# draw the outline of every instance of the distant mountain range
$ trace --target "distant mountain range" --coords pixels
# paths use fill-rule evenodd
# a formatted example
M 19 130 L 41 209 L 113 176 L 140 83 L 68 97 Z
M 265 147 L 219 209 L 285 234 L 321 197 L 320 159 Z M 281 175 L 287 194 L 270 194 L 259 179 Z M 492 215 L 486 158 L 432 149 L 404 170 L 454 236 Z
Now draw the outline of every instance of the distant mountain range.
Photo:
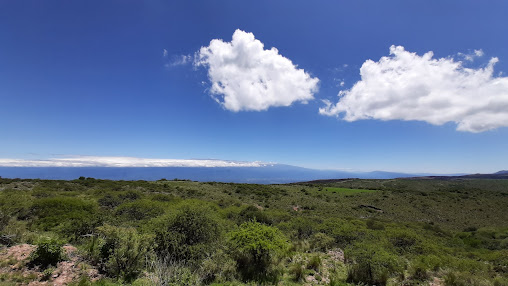
M 448 175 L 436 174 L 413 174 L 377 171 L 371 172 L 350 172 L 330 170 L 317 170 L 281 164 L 273 164 L 256 167 L 0 167 L 0 177 L 7 178 L 50 179 L 72 180 L 81 177 L 91 177 L 99 179 L 124 180 L 136 180 L 183 179 L 198 181 L 207 181 L 269 184 L 297 182 L 328 179 L 360 178 L 367 179 L 420 178 L 424 176 L 429 178 L 448 177 Z M 467 175 L 463 177 L 499 176 L 508 178 L 508 171 L 501 171 L 495 174 L 485 175 Z

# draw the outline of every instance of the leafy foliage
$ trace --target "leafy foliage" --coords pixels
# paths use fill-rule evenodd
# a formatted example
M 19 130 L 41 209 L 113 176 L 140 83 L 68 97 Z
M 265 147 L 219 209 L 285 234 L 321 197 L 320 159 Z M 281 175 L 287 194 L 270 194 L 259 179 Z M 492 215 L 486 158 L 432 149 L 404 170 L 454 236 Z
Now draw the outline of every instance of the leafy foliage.
M 37 242 L 37 246 L 35 250 L 31 254 L 29 258 L 30 265 L 39 266 L 43 268 L 46 268 L 51 265 L 56 266 L 56 264 L 62 260 L 63 256 L 63 252 L 62 248 L 63 244 L 62 242 L 54 238 L 43 237 Z
M 113 181 L 88 178 L 71 181 L 0 179 L 0 234 L 8 244 L 37 242 L 40 237 L 51 236 L 57 243 L 70 242 L 87 254 L 85 263 L 98 267 L 108 278 L 93 282 L 84 279 L 78 285 L 108 285 L 164 283 L 168 285 L 244 285 L 240 280 L 251 285 L 268 284 L 294 285 L 310 279 L 314 283 L 335 285 L 372 284 L 423 285 L 437 277 L 449 285 L 507 285 L 508 277 L 508 180 L 360 180 L 354 179 L 282 185 L 231 184 L 214 182 L 206 183 L 179 180 L 141 181 Z M 8 278 L 0 273 L 0 278 L 15 283 L 29 283 L 29 278 Z
M 363 243 L 358 243 L 348 249 L 346 254 L 353 263 L 350 267 L 347 280 L 350 282 L 359 283 L 365 283 L 369 285 L 386 285 L 389 278 L 395 275 L 402 275 L 405 268 L 404 262 L 397 255 L 390 253 L 384 249 L 379 247 L 377 243 L 361 242 Z
M 133 281 L 139 274 L 143 268 L 145 260 L 151 249 L 151 237 L 138 234 L 134 228 L 123 228 L 106 225 L 98 228 L 98 232 L 100 233 L 102 240 L 99 252 L 102 269 L 104 272 L 114 277 L 119 277 L 128 282 Z
M 169 218 L 165 221 L 155 230 L 156 234 L 155 238 L 156 246 L 156 251 L 159 257 L 163 258 L 167 257 L 179 261 L 192 261 L 199 260 L 204 257 L 208 253 L 213 251 L 214 244 L 220 237 L 222 231 L 218 219 L 204 209 L 194 205 L 186 205 L 174 216 Z
M 276 228 L 272 227 L 256 222 L 247 222 L 242 224 L 239 228 L 229 233 L 232 255 L 236 261 L 238 270 L 244 280 L 277 281 L 279 273 L 275 268 L 278 259 L 284 255 L 285 251 L 289 248 L 289 244 L 283 234 Z

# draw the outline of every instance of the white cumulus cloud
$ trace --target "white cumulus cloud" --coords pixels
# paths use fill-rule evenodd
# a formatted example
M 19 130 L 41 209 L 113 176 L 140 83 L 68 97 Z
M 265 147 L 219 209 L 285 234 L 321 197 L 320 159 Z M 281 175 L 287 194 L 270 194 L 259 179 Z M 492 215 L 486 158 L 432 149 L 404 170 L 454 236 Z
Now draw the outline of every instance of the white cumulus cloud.
M 295 102 L 305 103 L 314 98 L 313 94 L 318 91 L 318 79 L 311 77 L 308 73 L 294 65 L 291 60 L 279 54 L 277 48 L 264 49 L 264 44 L 255 38 L 252 33 L 236 30 L 233 35 L 231 43 L 218 39 L 213 39 L 208 46 L 201 48 L 196 54 L 195 65 L 207 67 L 211 85 L 210 91 L 215 100 L 229 110 L 234 112 L 251 110 L 256 111 L 266 110 L 271 107 L 282 106 L 289 106 Z
M 270 163 L 252 162 L 233 161 L 210 159 L 155 159 L 147 158 L 125 157 L 110 157 L 88 156 L 74 156 L 67 158 L 56 158 L 40 160 L 14 159 L 0 159 L 0 166 L 3 167 L 259 167 L 271 165 Z
M 326 106 L 318 110 L 322 115 L 338 116 L 347 121 L 353 121 L 365 119 L 392 120 L 412 120 L 423 121 L 436 125 L 441 125 L 448 122 L 456 122 L 458 131 L 480 132 L 508 126 L 508 77 L 494 77 L 494 65 L 498 62 L 498 58 L 491 58 L 488 64 L 482 68 L 466 68 L 461 61 L 457 61 L 450 57 L 435 59 L 432 52 L 428 52 L 421 56 L 407 51 L 401 46 L 390 46 L 390 56 L 381 58 L 378 62 L 367 60 L 360 69 L 361 80 L 354 84 L 351 89 L 340 91 L 337 104 L 325 100 Z M 475 56 L 484 55 L 479 49 Z

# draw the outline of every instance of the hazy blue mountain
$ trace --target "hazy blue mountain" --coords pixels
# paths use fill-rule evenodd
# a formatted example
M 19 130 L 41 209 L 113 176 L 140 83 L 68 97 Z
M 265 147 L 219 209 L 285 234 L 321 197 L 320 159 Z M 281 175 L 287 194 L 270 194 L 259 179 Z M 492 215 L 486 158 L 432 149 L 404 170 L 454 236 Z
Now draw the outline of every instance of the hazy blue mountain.
M 357 178 L 384 179 L 403 177 L 408 177 L 421 176 L 424 174 L 411 174 L 387 172 L 380 171 L 361 173 L 337 171 L 333 170 L 318 170 L 280 164 L 258 167 L 0 167 L 0 176 L 6 178 L 58 179 L 67 180 L 77 179 L 81 176 L 101 179 L 122 180 L 156 180 L 164 178 L 170 180 L 175 178 L 184 179 L 188 179 L 196 181 L 207 181 L 268 184 L 277 183 L 284 183 L 325 179 Z

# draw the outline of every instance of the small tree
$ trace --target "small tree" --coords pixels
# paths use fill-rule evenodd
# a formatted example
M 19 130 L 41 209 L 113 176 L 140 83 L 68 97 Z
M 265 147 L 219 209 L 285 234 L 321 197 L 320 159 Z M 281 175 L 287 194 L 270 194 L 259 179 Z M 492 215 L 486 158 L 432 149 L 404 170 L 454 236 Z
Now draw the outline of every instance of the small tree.
M 232 255 L 237 263 L 237 269 L 244 281 L 252 280 L 276 282 L 280 274 L 276 266 L 279 258 L 283 257 L 286 251 L 289 247 L 289 244 L 284 236 L 277 228 L 269 226 L 256 222 L 245 222 L 237 230 L 233 231 L 229 234 L 230 244 Z

